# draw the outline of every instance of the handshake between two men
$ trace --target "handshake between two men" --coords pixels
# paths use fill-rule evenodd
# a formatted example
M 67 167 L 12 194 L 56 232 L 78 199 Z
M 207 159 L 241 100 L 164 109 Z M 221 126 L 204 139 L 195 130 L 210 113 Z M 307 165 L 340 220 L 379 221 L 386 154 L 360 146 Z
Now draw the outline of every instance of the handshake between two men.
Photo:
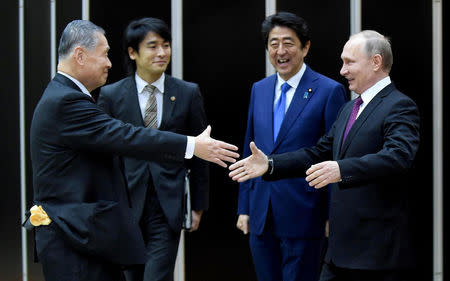
M 234 181 L 243 182 L 253 178 L 261 176 L 267 173 L 271 174 L 274 168 L 272 164 L 269 171 L 269 158 L 256 146 L 254 142 L 250 142 L 250 149 L 252 154 L 246 158 L 239 161 L 229 166 L 230 171 L 229 175 Z M 339 166 L 336 161 L 325 161 L 311 166 L 306 172 L 306 180 L 309 184 L 309 186 L 319 189 L 331 183 L 339 182 L 341 180 L 341 176 Z
M 196 142 L 194 155 L 200 158 L 217 164 L 223 167 L 227 167 L 226 162 L 235 163 L 229 166 L 230 171 L 229 175 L 234 181 L 241 182 L 264 175 L 269 169 L 269 158 L 258 148 L 254 142 L 249 143 L 252 154 L 246 158 L 236 162 L 236 158 L 240 155 L 235 152 L 237 147 L 222 141 L 216 140 L 210 137 L 211 128 L 209 125 L 204 132 L 195 138 Z M 325 161 L 311 166 L 306 172 L 306 180 L 310 186 L 318 189 L 341 180 L 341 176 L 339 166 L 336 161 Z M 273 173 L 273 165 L 268 173 Z

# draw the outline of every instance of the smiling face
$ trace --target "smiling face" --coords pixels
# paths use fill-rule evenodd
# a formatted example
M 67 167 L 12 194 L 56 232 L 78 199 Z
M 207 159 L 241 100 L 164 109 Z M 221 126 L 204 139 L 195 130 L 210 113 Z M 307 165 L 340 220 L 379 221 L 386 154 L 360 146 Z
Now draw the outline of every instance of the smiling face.
M 348 80 L 350 90 L 358 94 L 361 94 L 377 82 L 378 78 L 377 71 L 380 67 L 380 63 L 377 62 L 377 57 L 370 57 L 365 54 L 363 50 L 364 44 L 365 43 L 364 39 L 358 38 L 350 39 L 345 45 L 341 57 L 343 64 L 340 73 L 343 76 Z
M 137 51 L 130 47 L 128 49 L 129 57 L 136 62 L 136 70 L 139 76 L 150 83 L 156 81 L 166 70 L 171 58 L 171 47 L 169 42 L 164 40 L 160 35 L 154 32 L 149 31 L 143 41 L 139 43 L 138 51 Z
M 287 27 L 280 26 L 276 26 L 269 32 L 268 43 L 268 49 L 270 61 L 283 80 L 287 81 L 299 71 L 303 65 L 304 59 L 308 53 L 310 45 L 310 40 L 303 47 L 296 34 L 293 30 Z

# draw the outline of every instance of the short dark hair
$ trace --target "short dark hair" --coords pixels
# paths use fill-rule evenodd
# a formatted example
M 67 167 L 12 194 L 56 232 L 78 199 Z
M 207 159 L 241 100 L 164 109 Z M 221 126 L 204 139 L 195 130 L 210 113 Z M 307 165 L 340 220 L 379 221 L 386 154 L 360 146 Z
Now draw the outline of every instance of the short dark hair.
M 170 31 L 168 26 L 163 20 L 155 18 L 146 17 L 130 22 L 125 31 L 123 43 L 124 43 L 124 57 L 126 66 L 129 74 L 133 74 L 136 70 L 136 65 L 135 61 L 129 58 L 128 50 L 129 46 L 137 52 L 139 52 L 139 45 L 145 38 L 149 32 L 153 32 L 157 34 L 163 38 L 167 42 L 171 43 L 172 39 Z
M 303 49 L 308 41 L 310 41 L 310 33 L 308 25 L 306 21 L 302 18 L 292 13 L 288 12 L 279 12 L 275 14 L 268 17 L 263 21 L 261 31 L 264 42 L 266 49 L 268 46 L 268 39 L 270 31 L 277 26 L 290 28 L 295 32 L 300 41 Z

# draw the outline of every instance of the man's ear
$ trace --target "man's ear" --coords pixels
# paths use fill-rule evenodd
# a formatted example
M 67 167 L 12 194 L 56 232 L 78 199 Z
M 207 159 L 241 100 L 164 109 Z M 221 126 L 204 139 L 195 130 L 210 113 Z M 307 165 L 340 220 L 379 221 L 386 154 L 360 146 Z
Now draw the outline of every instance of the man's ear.
M 132 47 L 128 47 L 127 50 L 128 50 L 128 54 L 131 60 L 135 60 L 136 58 L 136 53 L 137 53 Z
M 304 57 L 306 57 L 308 53 L 311 46 L 311 42 L 309 39 L 304 46 L 303 45 L 302 49 L 304 53 Z
M 380 54 L 375 54 L 372 58 L 373 69 L 374 71 L 378 71 L 382 69 L 382 62 L 383 60 Z
M 76 46 L 73 52 L 73 57 L 76 62 L 81 65 L 84 65 L 87 53 L 86 55 L 86 50 L 80 46 Z

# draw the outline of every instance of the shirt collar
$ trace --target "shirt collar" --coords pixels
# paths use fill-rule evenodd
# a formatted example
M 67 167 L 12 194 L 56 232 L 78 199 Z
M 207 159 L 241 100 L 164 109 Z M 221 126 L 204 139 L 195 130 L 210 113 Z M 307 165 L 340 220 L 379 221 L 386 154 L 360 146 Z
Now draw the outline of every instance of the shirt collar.
M 277 86 L 278 90 L 280 90 L 282 85 L 286 82 L 294 89 L 296 89 L 303 75 L 306 70 L 306 65 L 304 62 L 300 70 L 292 77 L 287 81 L 283 80 L 279 74 L 278 72 L 277 75 Z
M 148 83 L 139 76 L 136 71 L 135 76 L 135 78 L 137 90 L 138 93 L 141 93 L 146 85 L 148 85 Z M 152 85 L 156 87 L 160 93 L 164 93 L 164 89 L 165 73 L 163 73 L 160 78 L 151 84 Z
M 391 80 L 389 76 L 387 76 L 376 83 L 371 87 L 362 93 L 361 96 L 362 99 L 364 104 L 366 104 L 370 102 L 376 95 L 378 93 L 384 88 L 391 83 Z
M 83 93 L 91 97 L 93 97 L 92 96 L 84 85 L 76 79 L 68 74 L 61 71 L 56 72 L 66 77 L 75 83 L 80 89 Z

